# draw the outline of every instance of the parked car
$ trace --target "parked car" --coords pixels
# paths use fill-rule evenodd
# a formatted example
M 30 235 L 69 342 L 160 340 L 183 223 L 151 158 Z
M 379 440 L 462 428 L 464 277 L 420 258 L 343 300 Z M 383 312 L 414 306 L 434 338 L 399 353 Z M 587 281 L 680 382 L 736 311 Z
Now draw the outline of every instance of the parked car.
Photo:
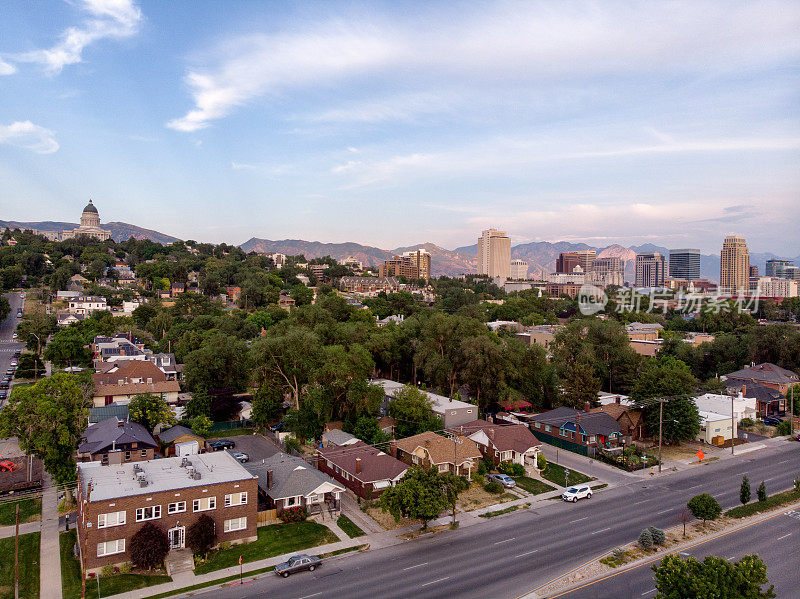
M 764 424 L 765 424 L 769 426 L 777 426 L 783 421 L 780 418 L 772 416 L 764 416 L 763 420 Z
M 214 451 L 217 451 L 227 449 L 231 449 L 235 447 L 235 442 L 229 439 L 219 439 L 209 443 L 210 448 Z
M 269 427 L 271 431 L 275 432 L 279 432 L 283 430 L 284 424 L 283 422 L 277 422 L 279 423 L 274 424 Z
M 0 381 L 0 389 L 8 389 L 10 385 L 10 382 L 6 380 L 2 380 L 4 381 Z
M 16 468 L 16 464 L 13 462 L 7 460 L 4 460 L 0 461 L 0 471 L 13 472 Z
M 580 485 L 578 486 L 571 487 L 564 491 L 561 496 L 564 501 L 575 502 L 583 498 L 591 498 L 592 494 L 591 486 L 587 485 Z
M 0 390 L 0 400 L 5 400 L 7 397 L 7 392 L 4 390 Z
M 234 458 L 235 458 L 240 462 L 242 463 L 249 462 L 249 456 L 247 453 L 243 452 L 236 452 L 232 454 Z
M 319 557 L 302 554 L 291 557 L 286 562 L 276 565 L 274 571 L 276 575 L 279 575 L 285 578 L 289 576 L 290 574 L 304 570 L 314 571 L 323 562 Z
M 488 482 L 496 482 L 500 483 L 503 487 L 508 488 L 512 488 L 516 486 L 516 482 L 509 476 L 504 474 L 490 474 L 486 477 Z
M 16 359 L 12 359 L 10 363 L 10 366 L 13 367 L 17 367 L 18 365 L 18 360 Z
M 13 376 L 15 369 L 13 368 L 8 368 L 6 371 L 6 376 L 10 376 L 9 377 Z
M 18 337 L 18 335 L 15 331 L 12 335 L 12 339 L 17 339 Z
M 20 351 L 19 349 L 14 351 L 13 356 L 15 358 L 19 358 L 21 355 L 21 349 Z

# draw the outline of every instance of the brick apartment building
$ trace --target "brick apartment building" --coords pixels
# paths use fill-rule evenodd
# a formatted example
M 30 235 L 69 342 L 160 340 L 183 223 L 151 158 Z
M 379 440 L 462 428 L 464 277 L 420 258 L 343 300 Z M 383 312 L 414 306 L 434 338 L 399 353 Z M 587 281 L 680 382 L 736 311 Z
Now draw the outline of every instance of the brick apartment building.
M 130 561 L 130 539 L 147 522 L 153 522 L 168 535 L 171 550 L 185 548 L 187 530 L 203 514 L 211 516 L 215 523 L 217 543 L 230 542 L 234 544 L 253 541 L 257 538 L 257 479 L 227 452 L 217 452 L 181 458 L 169 458 L 103 467 L 98 461 L 78 464 L 78 536 L 80 559 L 86 572 L 97 572 L 105 565 L 119 565 Z

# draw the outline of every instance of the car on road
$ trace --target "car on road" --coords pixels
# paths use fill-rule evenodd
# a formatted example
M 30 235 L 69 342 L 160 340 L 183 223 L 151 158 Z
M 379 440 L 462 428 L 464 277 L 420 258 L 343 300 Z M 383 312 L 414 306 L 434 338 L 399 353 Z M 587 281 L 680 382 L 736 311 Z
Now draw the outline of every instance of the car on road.
M 575 502 L 583 498 L 591 498 L 592 494 L 591 486 L 587 485 L 578 485 L 569 488 L 564 491 L 561 496 L 564 501 Z
M 235 442 L 229 439 L 219 439 L 209 443 L 209 447 L 214 451 L 218 451 L 226 449 L 231 449 L 235 447 Z
M 322 561 L 319 557 L 300 554 L 290 558 L 286 562 L 276 565 L 274 570 L 275 574 L 286 578 L 291 574 L 305 570 L 313 571 L 321 565 Z
M 10 363 L 10 366 L 15 367 L 19 366 L 18 365 L 18 360 L 16 359 L 12 359 Z
M 23 314 L 22 310 L 19 310 L 17 313 L 17 318 L 22 318 L 23 316 Z
M 0 400 L 5 400 L 7 397 L 7 392 L 4 390 L 0 390 Z
M 516 487 L 516 483 L 510 476 L 503 474 L 490 474 L 486 477 L 488 482 L 496 482 L 501 484 L 505 488 L 511 488 Z
M 10 381 L 6 380 L 2 380 L 1 382 L 0 380 L 0 389 L 8 389 L 10 385 Z
M 14 368 L 8 368 L 6 371 L 6 376 L 12 377 L 11 376 L 14 374 L 15 370 Z
M 236 452 L 232 454 L 234 458 L 238 460 L 239 462 L 244 463 L 249 462 L 250 458 L 248 454 L 244 452 Z
M 0 471 L 13 472 L 17 467 L 15 463 L 8 460 L 2 460 L 0 463 Z
M 769 426 L 778 426 L 782 421 L 780 418 L 772 416 L 764 416 L 763 419 L 764 424 L 765 424 Z
M 12 335 L 12 339 L 17 339 L 18 337 L 18 335 L 15 331 Z

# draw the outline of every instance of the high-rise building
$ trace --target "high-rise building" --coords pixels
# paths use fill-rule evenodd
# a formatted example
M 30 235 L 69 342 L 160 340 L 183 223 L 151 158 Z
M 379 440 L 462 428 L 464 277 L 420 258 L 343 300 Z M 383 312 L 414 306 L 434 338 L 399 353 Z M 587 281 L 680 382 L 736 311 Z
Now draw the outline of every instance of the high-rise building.
M 510 264 L 510 273 L 509 278 L 513 280 L 523 280 L 527 279 L 528 269 L 528 262 L 524 260 L 518 259 L 513 259 Z
M 691 281 L 700 279 L 700 249 L 676 249 L 670 250 L 669 259 L 669 277 L 675 279 Z
M 800 281 L 800 267 L 793 265 L 787 265 L 781 267 L 777 269 L 777 276 L 780 278 L 798 281 Z
M 508 279 L 510 272 L 510 240 L 504 231 L 500 231 L 495 229 L 489 229 L 482 232 L 481 236 L 478 240 L 478 274 L 489 276 L 491 278 L 497 278 Z
M 403 252 L 402 257 L 410 260 L 412 264 L 418 269 L 418 278 L 428 281 L 431 276 L 431 254 L 426 250 L 421 248 L 411 251 Z
M 760 277 L 759 276 L 759 270 L 757 265 L 752 265 L 752 263 L 749 267 L 749 278 L 751 279 Z
M 793 260 L 779 259 L 770 259 L 766 261 L 765 276 L 768 277 L 780 277 L 779 270 L 785 267 L 794 265 Z
M 572 274 L 576 266 L 580 266 L 581 259 L 576 252 L 568 252 L 564 253 L 561 253 L 556 261 L 556 273 L 567 274 Z
M 577 256 L 581 267 L 584 273 L 590 273 L 592 263 L 596 257 L 596 250 L 578 250 L 574 252 Z
M 666 267 L 666 261 L 664 256 L 657 252 L 650 252 L 636 255 L 636 266 L 635 285 L 638 287 L 662 287 L 664 283 Z
M 619 257 L 606 257 L 602 258 L 597 258 L 592 262 L 588 277 L 592 284 L 600 286 L 606 286 L 613 285 L 621 287 L 624 283 L 624 265 Z
M 720 268 L 720 290 L 724 293 L 736 293 L 740 290 L 749 290 L 749 253 L 745 238 L 741 236 L 731 235 L 725 238 L 722 246 Z

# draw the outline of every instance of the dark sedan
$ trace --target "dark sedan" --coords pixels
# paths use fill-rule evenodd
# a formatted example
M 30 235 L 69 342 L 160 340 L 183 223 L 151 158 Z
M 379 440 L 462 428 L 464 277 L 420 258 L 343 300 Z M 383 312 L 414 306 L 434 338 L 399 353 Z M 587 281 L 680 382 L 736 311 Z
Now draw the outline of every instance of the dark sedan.
M 218 451 L 226 449 L 231 449 L 235 447 L 235 442 L 229 439 L 219 439 L 209 443 L 210 448 L 214 451 Z
M 322 562 L 319 557 L 301 554 L 291 557 L 286 562 L 276 565 L 274 570 L 275 574 L 286 578 L 291 574 L 305 570 L 314 571 Z

